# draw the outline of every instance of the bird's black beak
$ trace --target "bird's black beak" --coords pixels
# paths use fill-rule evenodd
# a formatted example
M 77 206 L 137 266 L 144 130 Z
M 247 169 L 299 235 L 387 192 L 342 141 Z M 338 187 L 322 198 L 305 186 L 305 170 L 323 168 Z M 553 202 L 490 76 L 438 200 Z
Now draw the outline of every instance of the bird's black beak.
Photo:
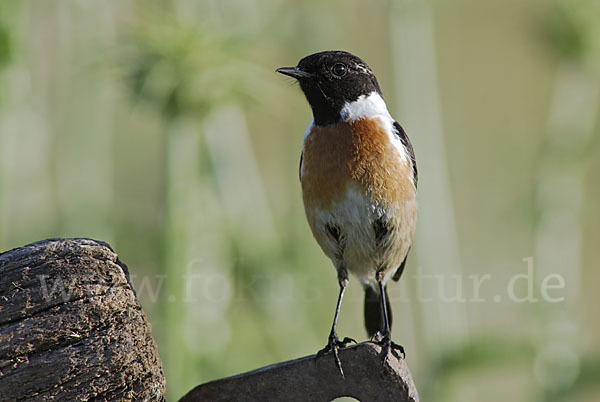
M 311 78 L 313 75 L 300 69 L 296 67 L 281 67 L 277 69 L 276 68 L 276 72 L 292 77 L 298 79 L 298 80 L 303 79 Z

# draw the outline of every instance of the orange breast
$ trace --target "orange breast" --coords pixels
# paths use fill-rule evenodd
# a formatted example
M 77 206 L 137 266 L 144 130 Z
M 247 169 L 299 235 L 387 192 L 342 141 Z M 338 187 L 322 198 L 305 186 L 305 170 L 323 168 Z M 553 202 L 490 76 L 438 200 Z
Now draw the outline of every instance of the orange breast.
M 314 126 L 304 141 L 304 153 L 302 179 L 303 198 L 307 208 L 329 209 L 332 205 L 343 198 L 350 186 L 355 186 L 368 195 L 378 204 L 389 204 L 403 199 L 414 198 L 415 189 L 412 183 L 411 170 L 408 161 L 400 155 L 384 130 L 376 120 L 362 119 L 349 123 L 343 122 L 321 127 Z

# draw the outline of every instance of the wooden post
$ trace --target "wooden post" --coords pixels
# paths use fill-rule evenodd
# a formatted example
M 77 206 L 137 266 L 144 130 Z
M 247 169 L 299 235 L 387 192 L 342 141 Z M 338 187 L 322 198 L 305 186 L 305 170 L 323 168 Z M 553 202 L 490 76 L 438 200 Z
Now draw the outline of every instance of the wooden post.
M 179 402 L 195 402 L 206 401 L 217 402 L 236 401 L 251 402 L 274 401 L 299 402 L 309 401 L 318 402 L 328 402 L 343 396 L 353 397 L 362 402 L 418 402 L 419 398 L 412 378 L 404 359 L 400 359 L 390 354 L 386 364 L 382 359 L 381 348 L 378 344 L 367 342 L 351 347 L 341 349 L 339 353 L 345 376 L 341 376 L 331 354 L 320 357 L 310 356 L 269 366 L 243 374 L 203 384 L 195 388 L 182 398 Z
M 89 239 L 50 239 L 0 254 L 0 400 L 80 400 L 97 399 L 110 401 L 133 400 L 164 400 L 165 382 L 156 345 L 151 335 L 150 326 L 131 285 L 127 268 L 107 244 Z

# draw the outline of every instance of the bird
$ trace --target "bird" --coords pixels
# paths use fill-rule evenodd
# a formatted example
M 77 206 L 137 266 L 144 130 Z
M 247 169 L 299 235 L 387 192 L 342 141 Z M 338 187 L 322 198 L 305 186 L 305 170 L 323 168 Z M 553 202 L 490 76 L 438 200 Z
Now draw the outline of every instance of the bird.
M 385 362 L 391 351 L 398 350 L 404 355 L 403 347 L 392 342 L 391 335 L 392 316 L 386 285 L 390 278 L 396 281 L 400 279 L 413 241 L 417 215 L 417 189 L 418 173 L 413 147 L 403 127 L 390 115 L 377 79 L 372 70 L 362 59 L 349 52 L 338 50 L 329 50 L 309 55 L 301 59 L 295 67 L 281 67 L 275 71 L 293 78 L 297 81 L 311 108 L 313 117 L 304 134 L 300 161 L 299 174 L 306 217 L 314 237 L 337 271 L 339 291 L 333 322 L 326 346 L 316 356 L 333 352 L 338 370 L 344 375 L 337 350 L 355 340 L 347 337 L 340 341 L 337 334 L 337 323 L 345 290 L 349 283 L 349 272 L 356 277 L 365 291 L 364 306 L 364 317 L 367 334 L 381 344 Z

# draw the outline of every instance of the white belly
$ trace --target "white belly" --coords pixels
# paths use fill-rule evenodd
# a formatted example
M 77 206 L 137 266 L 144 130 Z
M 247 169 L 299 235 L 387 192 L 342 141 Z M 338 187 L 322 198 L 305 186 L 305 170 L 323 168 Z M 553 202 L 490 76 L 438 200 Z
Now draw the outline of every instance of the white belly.
M 343 198 L 326 210 L 316 209 L 307 212 L 308 219 L 314 235 L 321 247 L 338 269 L 342 266 L 355 275 L 363 285 L 376 286 L 376 273 L 381 270 L 385 273 L 385 280 L 389 279 L 404 259 L 412 242 L 416 221 L 416 198 L 399 200 L 390 205 L 379 205 L 356 187 L 350 187 Z M 388 234 L 378 243 L 374 226 L 379 219 L 389 223 Z M 339 227 L 342 246 L 340 253 L 340 246 L 330 234 L 330 226 Z

